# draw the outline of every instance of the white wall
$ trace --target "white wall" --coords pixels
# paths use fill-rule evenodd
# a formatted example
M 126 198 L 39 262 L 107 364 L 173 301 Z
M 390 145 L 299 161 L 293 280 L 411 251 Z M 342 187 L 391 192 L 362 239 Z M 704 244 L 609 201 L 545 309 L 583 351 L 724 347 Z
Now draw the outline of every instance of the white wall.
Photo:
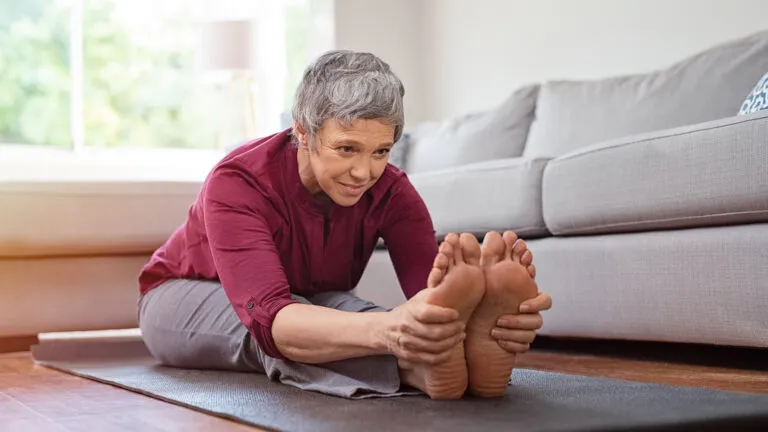
M 714 44 L 762 30 L 768 30 L 768 1 L 764 0 L 424 0 L 423 18 L 426 25 L 424 47 L 431 52 L 429 56 L 412 56 L 418 59 L 427 58 L 429 62 L 423 65 L 424 81 L 430 87 L 423 91 L 430 100 L 424 109 L 425 117 L 442 118 L 496 105 L 519 85 L 548 79 L 569 78 L 584 79 L 641 72 L 663 67 Z
M 388 63 L 402 80 L 406 90 L 404 102 L 407 122 L 412 124 L 426 119 L 430 108 L 425 96 L 428 89 L 425 80 L 423 55 L 425 51 L 424 18 L 423 8 L 429 4 L 421 0 L 335 0 L 335 48 L 348 49 L 372 52 Z

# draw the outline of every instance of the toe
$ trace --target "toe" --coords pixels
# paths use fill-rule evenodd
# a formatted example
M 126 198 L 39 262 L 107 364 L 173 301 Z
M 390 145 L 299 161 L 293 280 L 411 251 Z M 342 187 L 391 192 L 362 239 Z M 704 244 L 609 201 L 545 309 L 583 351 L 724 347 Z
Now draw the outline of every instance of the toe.
M 520 262 L 522 265 L 522 258 L 524 253 L 528 251 L 526 243 L 522 239 L 518 239 L 513 248 L 513 255 L 512 259 L 517 262 Z
M 460 238 L 458 234 L 454 233 L 450 233 L 446 235 L 444 239 L 443 244 L 447 244 L 451 246 L 454 252 L 459 248 L 460 244 Z
M 481 265 L 485 266 L 495 264 L 503 258 L 505 251 L 505 245 L 501 235 L 495 231 L 490 231 L 484 236 L 481 252 Z
M 454 261 L 455 248 L 454 245 L 447 241 L 444 241 L 440 246 L 438 253 L 435 258 L 433 265 L 433 267 L 437 268 L 445 272 L 453 265 Z
M 503 233 L 503 238 L 505 246 L 505 253 L 504 255 L 505 259 L 513 259 L 513 250 L 515 243 L 518 239 L 518 236 L 512 231 L 507 231 Z
M 463 233 L 460 237 L 460 243 L 464 259 L 466 263 L 477 266 L 480 262 L 480 258 L 481 252 L 480 246 L 475 236 L 467 233 Z
M 433 264 L 433 267 L 442 270 L 446 270 L 453 259 L 453 250 L 450 244 L 444 243 L 440 246 L 438 253 L 435 257 Z
M 460 263 L 464 261 L 463 252 L 461 247 L 460 238 L 459 234 L 453 233 L 449 233 L 446 237 L 444 242 L 450 245 L 452 249 L 452 256 L 448 257 L 452 259 L 450 264 L 456 264 Z
M 529 249 L 523 252 L 521 259 L 521 264 L 525 266 L 529 266 L 532 264 L 533 260 L 533 256 Z
M 530 276 L 531 276 L 532 279 L 535 279 L 536 275 L 536 268 L 534 264 L 530 264 L 527 268 Z
M 438 286 L 442 282 L 444 275 L 444 270 L 436 267 L 433 267 L 428 277 L 427 286 L 429 288 L 434 288 Z

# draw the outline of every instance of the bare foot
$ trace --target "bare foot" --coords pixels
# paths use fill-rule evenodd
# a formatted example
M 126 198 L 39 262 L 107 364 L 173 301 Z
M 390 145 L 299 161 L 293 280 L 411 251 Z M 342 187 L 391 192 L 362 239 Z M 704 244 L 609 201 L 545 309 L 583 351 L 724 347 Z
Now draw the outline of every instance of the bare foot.
M 469 390 L 471 394 L 482 397 L 501 397 L 505 391 L 515 363 L 515 355 L 504 350 L 492 336 L 491 331 L 502 314 L 519 314 L 519 305 L 522 301 L 535 297 L 539 292 L 528 268 L 523 262 L 524 255 L 530 254 L 525 247 L 514 247 L 517 236 L 510 232 L 505 233 L 503 237 L 497 232 L 489 232 L 484 239 L 481 256 L 481 266 L 485 274 L 486 288 L 484 298 L 474 312 L 468 324 L 465 345 L 469 375 Z
M 434 289 L 426 299 L 428 303 L 454 309 L 459 312 L 459 319 L 466 324 L 483 297 L 484 291 L 484 276 L 480 264 L 480 246 L 475 237 L 468 234 L 456 235 L 451 233 L 443 243 L 435 259 L 432 271 L 429 276 L 428 287 Z M 402 379 L 423 391 L 432 399 L 459 399 L 465 394 L 468 384 L 468 374 L 464 347 L 464 343 L 459 343 L 454 349 L 449 360 L 436 365 L 400 363 Z

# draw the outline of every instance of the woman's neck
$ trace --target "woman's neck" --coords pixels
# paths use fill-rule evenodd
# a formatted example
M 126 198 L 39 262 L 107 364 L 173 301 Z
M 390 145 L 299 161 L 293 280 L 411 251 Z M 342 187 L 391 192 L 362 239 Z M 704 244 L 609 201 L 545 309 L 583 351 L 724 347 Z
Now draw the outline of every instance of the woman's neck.
M 312 169 L 310 161 L 309 149 L 303 147 L 299 147 L 297 153 L 297 162 L 299 177 L 301 182 L 319 204 L 323 207 L 327 213 L 330 209 L 332 202 L 330 199 L 322 190 Z
M 308 152 L 309 150 L 304 147 L 299 147 L 297 153 L 297 162 L 299 178 L 301 182 L 304 186 L 313 196 L 321 193 L 322 191 L 312 169 Z

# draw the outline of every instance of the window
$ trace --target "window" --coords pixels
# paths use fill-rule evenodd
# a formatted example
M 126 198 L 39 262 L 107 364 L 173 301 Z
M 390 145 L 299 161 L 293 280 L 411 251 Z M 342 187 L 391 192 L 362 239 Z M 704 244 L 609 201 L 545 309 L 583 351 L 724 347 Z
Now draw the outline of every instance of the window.
M 75 153 L 95 149 L 180 149 L 225 150 L 248 138 L 273 133 L 286 124 L 285 117 L 302 71 L 311 57 L 327 47 L 314 46 L 315 52 L 310 52 L 310 3 L 317 0 L 196 0 L 0 0 L 0 106 L 0 147 L 42 148 L 59 149 Z M 251 21 L 255 29 L 256 65 L 251 72 L 255 91 L 250 106 L 256 118 L 256 129 L 245 132 L 239 120 L 246 114 L 242 104 L 232 99 L 232 83 L 213 79 L 200 66 L 201 29 L 206 20 L 237 19 Z

